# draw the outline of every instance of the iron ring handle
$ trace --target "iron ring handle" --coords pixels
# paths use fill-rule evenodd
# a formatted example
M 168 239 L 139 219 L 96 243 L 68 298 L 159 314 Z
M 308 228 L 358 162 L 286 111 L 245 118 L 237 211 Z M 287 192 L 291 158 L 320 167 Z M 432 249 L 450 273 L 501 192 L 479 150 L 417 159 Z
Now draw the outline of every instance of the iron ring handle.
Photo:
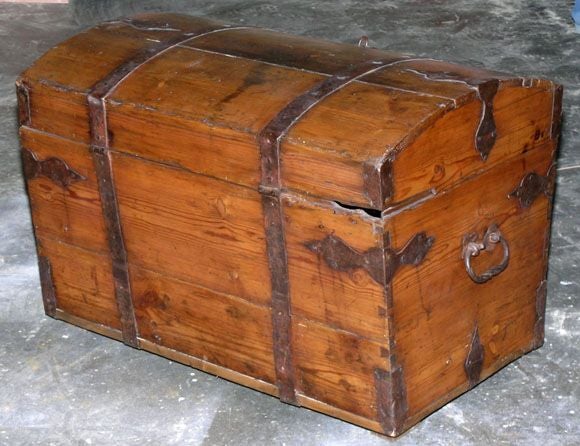
M 485 283 L 505 270 L 509 264 L 510 254 L 509 244 L 502 234 L 496 224 L 492 224 L 485 233 L 481 241 L 478 241 L 478 235 L 475 233 L 470 233 L 464 236 L 463 241 L 463 247 L 462 256 L 467 273 L 473 282 L 480 284 Z M 480 274 L 476 273 L 471 264 L 471 258 L 477 256 L 483 251 L 485 251 L 500 243 L 504 251 L 502 260 L 499 264 Z

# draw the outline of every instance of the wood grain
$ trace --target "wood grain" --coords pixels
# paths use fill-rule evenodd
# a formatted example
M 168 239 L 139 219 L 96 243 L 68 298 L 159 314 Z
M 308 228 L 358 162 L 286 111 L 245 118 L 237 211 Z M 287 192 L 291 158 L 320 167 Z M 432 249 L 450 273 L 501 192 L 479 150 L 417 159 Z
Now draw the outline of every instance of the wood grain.
M 388 352 L 381 344 L 366 340 L 347 332 L 332 329 L 318 323 L 295 317 L 292 325 L 295 369 L 296 367 L 298 393 L 323 402 L 365 418 L 376 419 L 376 396 L 373 378 L 374 368 L 389 369 Z
M 484 370 L 499 359 L 526 348 L 532 340 L 535 317 L 535 291 L 542 277 L 543 233 L 547 223 L 547 198 L 538 199 L 528 211 L 520 210 L 517 200 L 509 199 L 508 195 L 527 172 L 534 170 L 545 174 L 550 165 L 549 146 L 529 153 L 517 160 L 509 162 L 425 203 L 420 207 L 397 215 L 386 223 L 394 245 L 400 243 L 420 229 L 432 234 L 436 241 L 420 269 L 402 271 L 395 276 L 392 287 L 395 336 L 397 348 L 397 357 L 405 371 L 410 416 L 468 382 L 463 367 L 472 331 L 477 324 L 485 353 Z M 463 235 L 474 230 L 480 234 L 492 223 L 496 223 L 508 241 L 511 253 L 510 262 L 505 271 L 487 283 L 480 285 L 473 283 L 466 273 L 461 256 Z M 480 272 L 501 261 L 501 249 L 496 249 L 492 254 L 484 253 L 474 260 L 474 267 Z
M 544 147 L 550 136 L 552 94 L 550 90 L 535 88 L 508 87 L 499 91 L 494 100 L 494 114 L 496 122 L 498 137 L 487 161 L 484 164 L 474 146 L 474 136 L 479 120 L 481 105 L 478 101 L 471 102 L 456 110 L 449 112 L 424 132 L 395 158 L 394 167 L 393 202 L 399 202 L 431 188 L 443 190 L 476 173 L 493 168 L 506 159 L 514 158 L 538 147 Z
M 257 29 L 249 29 L 245 30 L 237 30 L 226 34 L 206 36 L 184 44 L 189 47 L 213 52 L 224 53 L 234 56 L 297 69 L 332 75 L 346 66 L 359 64 L 367 60 L 378 59 L 386 59 L 390 57 L 393 61 L 401 58 L 401 54 L 375 49 L 362 49 L 355 45 L 327 41 L 304 36 L 286 34 L 271 30 Z
M 258 192 L 226 182 L 145 161 L 129 156 L 114 153 L 112 158 L 123 230 L 129 262 L 183 280 L 195 283 L 219 292 L 235 295 L 251 301 L 265 305 L 270 302 L 270 278 L 266 255 L 260 196 Z
M 50 261 L 56 297 L 57 309 L 69 314 L 89 321 L 116 329 L 120 329 L 120 322 L 114 294 L 111 272 L 111 263 L 108 256 L 84 250 L 62 242 L 41 236 L 38 240 L 39 255 L 46 256 Z
M 276 234 L 281 254 L 286 249 L 289 270 L 288 355 L 295 377 L 296 403 L 388 435 L 396 435 L 520 355 L 539 346 L 536 290 L 545 273 L 550 190 L 536 198 L 528 209 L 509 195 L 531 171 L 547 176 L 556 146 L 559 103 L 552 100 L 556 86 L 550 82 L 370 49 L 250 28 L 231 29 L 192 38 L 197 32 L 222 26 L 216 22 L 172 14 L 148 14 L 132 19 L 109 22 L 75 36 L 47 53 L 18 79 L 22 147 L 41 161 L 55 157 L 79 174 L 73 182 L 54 182 L 46 172 L 29 170 L 28 188 L 39 253 L 44 260 L 44 281 L 54 280 L 56 317 L 119 340 L 121 336 L 110 258 L 91 154 L 87 93 L 93 89 L 100 90 L 108 132 L 100 137 L 110 142 L 113 176 L 129 269 L 126 289 L 132 288 L 141 348 L 282 398 L 274 358 L 276 309 L 267 255 L 262 202 L 264 194 L 281 203 L 283 233 Z M 494 222 L 509 242 L 511 256 L 507 269 L 487 283 L 478 286 L 467 276 L 461 255 L 463 234 L 474 231 L 481 235 Z M 274 192 L 260 185 L 261 161 L 257 138 L 263 128 L 305 92 L 306 109 L 289 107 L 288 134 L 283 138 Z M 497 85 L 499 90 L 485 110 L 492 109 L 498 136 L 486 162 L 474 147 L 483 110 L 478 85 Z M 394 253 L 421 232 L 435 240 L 420 263 L 412 251 L 398 269 Z M 483 348 L 483 366 L 468 378 L 464 363 L 476 330 Z M 374 61 L 388 64 L 353 82 L 336 75 L 347 67 L 356 72 Z M 480 272 L 502 261 L 500 248 L 473 258 L 474 268 Z M 324 252 L 324 242 L 341 244 L 338 252 Z M 341 88 L 325 90 L 330 75 Z
M 155 47 L 158 42 L 188 33 L 194 33 L 200 29 L 205 29 L 208 24 L 218 24 L 214 21 L 176 14 L 164 14 L 163 17 L 147 14 L 130 19 L 106 22 L 74 36 L 51 49 L 47 54 L 36 61 L 21 77 L 35 83 L 42 83 L 88 94 L 89 89 L 124 62 L 142 50 Z
M 275 381 L 271 337 L 271 317 L 269 308 L 251 304 L 241 299 L 217 293 L 210 290 L 151 272 L 138 267 L 131 267 L 131 284 L 134 295 L 134 303 L 140 336 L 155 344 L 173 349 L 203 360 L 270 383 Z
M 20 128 L 21 146 L 37 155 L 40 160 L 55 157 L 66 162 L 69 166 L 82 175 L 85 179 L 71 184 L 65 188 L 45 177 L 39 177 L 28 181 L 27 186 L 35 231 L 40 236 L 45 236 L 101 253 L 108 253 L 108 249 L 103 222 L 99 195 L 91 158 L 87 145 L 74 142 L 25 127 Z
M 351 247 L 361 252 L 380 246 L 381 232 L 380 220 L 367 216 L 355 211 L 341 208 L 327 203 L 315 203 L 287 194 L 283 196 L 283 202 L 290 283 L 291 302 L 293 315 L 315 320 L 333 327 L 353 332 L 358 335 L 385 341 L 389 335 L 385 317 L 385 300 L 382 286 L 374 281 L 364 269 L 358 269 L 346 272 L 337 271 L 328 266 L 324 259 L 307 247 L 308 242 L 319 241 L 331 234 L 340 238 Z
M 469 108 L 456 114 L 459 118 L 476 113 L 480 104 L 469 82 L 498 77 L 501 83 L 495 109 L 500 113 L 503 103 L 518 103 L 518 91 L 537 90 L 551 88 L 551 84 L 427 59 L 401 61 L 401 56 L 387 52 L 252 29 L 239 29 L 198 37 L 164 52 L 139 68 L 117 88 L 107 100 L 112 146 L 117 150 L 184 167 L 190 170 L 253 187 L 257 185 L 257 153 L 253 144 L 257 131 L 289 101 L 341 67 L 371 59 L 392 59 L 393 65 L 350 85 L 326 100 L 309 113 L 290 133 L 282 146 L 283 187 L 311 195 L 371 208 L 362 177 L 365 163 L 378 163 L 390 153 L 411 142 L 446 110 L 462 105 Z M 119 22 L 105 25 L 71 39 L 49 53 L 22 77 L 31 88 L 32 120 L 35 128 L 81 141 L 89 140 L 84 93 L 101 75 L 151 43 L 135 42 L 168 39 L 176 33 L 198 29 L 212 22 L 176 15 L 145 16 L 134 23 Z M 440 183 L 450 184 L 460 176 L 482 168 L 476 158 L 459 155 L 447 164 L 440 162 L 433 168 L 407 169 L 405 160 L 401 159 L 395 201 L 401 201 Z M 506 108 L 507 121 L 497 117 L 498 122 L 510 126 L 535 118 L 534 111 L 544 109 L 537 101 L 524 106 L 523 117 Z M 419 142 L 404 152 L 413 167 L 417 158 L 431 158 L 431 148 Z M 473 141 L 468 128 L 457 132 L 441 131 L 423 136 L 426 141 L 439 141 L 456 133 L 460 141 Z M 500 137 L 510 135 L 523 145 L 536 130 L 529 125 L 516 138 L 508 128 L 498 128 Z M 410 188 L 406 172 L 428 171 L 423 179 Z M 91 56 L 83 58 L 80 69 L 72 69 L 73 56 L 83 50 Z M 322 162 L 329 167 L 325 176 L 306 174 L 320 168 Z M 98 50 L 111 39 L 111 55 L 106 57 Z M 97 60 L 107 58 L 95 71 L 84 59 Z M 458 77 L 451 80 L 432 78 L 441 72 Z M 58 103 L 58 119 L 50 107 Z M 159 123 L 155 126 L 142 124 L 153 119 Z M 514 146 L 513 140 L 503 139 L 505 145 Z M 223 163 L 213 162 L 215 153 Z M 477 120 L 468 119 L 471 125 L 477 125 Z M 537 127 L 546 126 L 543 120 Z

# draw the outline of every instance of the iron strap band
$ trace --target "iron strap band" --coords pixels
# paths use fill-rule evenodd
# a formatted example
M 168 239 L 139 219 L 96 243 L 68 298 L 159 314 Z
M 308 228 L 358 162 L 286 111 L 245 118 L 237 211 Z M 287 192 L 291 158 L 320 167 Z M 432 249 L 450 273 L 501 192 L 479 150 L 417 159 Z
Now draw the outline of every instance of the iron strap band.
M 412 59 L 405 58 L 397 59 L 390 58 L 369 60 L 357 65 L 350 65 L 338 73 L 323 80 L 290 102 L 262 129 L 258 136 L 261 164 L 261 186 L 262 200 L 269 267 L 271 275 L 272 291 L 272 313 L 273 345 L 277 384 L 280 400 L 292 404 L 296 404 L 296 392 L 294 367 L 292 357 L 292 346 L 290 291 L 287 255 L 285 239 L 284 218 L 280 194 L 281 190 L 280 165 L 280 143 L 292 127 L 311 109 L 323 100 L 356 80 L 375 72 Z
M 192 32 L 183 33 L 136 52 L 133 56 L 126 60 L 92 87 L 88 96 L 88 104 L 91 138 L 90 143 L 94 166 L 96 174 L 112 264 L 112 268 L 115 290 L 115 296 L 120 316 L 123 339 L 125 344 L 135 347 L 139 347 L 137 326 L 134 310 L 129 276 L 127 255 L 122 230 L 119 209 L 109 151 L 110 146 L 105 99 L 109 95 L 138 69 L 158 56 L 171 49 L 190 40 L 218 32 L 236 29 L 244 29 L 248 27 L 232 27 L 227 25 L 209 24 L 205 28 Z

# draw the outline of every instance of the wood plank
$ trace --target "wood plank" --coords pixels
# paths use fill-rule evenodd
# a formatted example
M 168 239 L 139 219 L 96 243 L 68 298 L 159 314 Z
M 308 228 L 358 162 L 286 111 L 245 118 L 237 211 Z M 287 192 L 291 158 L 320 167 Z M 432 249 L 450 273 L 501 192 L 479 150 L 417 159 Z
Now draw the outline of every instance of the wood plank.
M 362 48 L 356 45 L 321 40 L 306 36 L 296 36 L 263 29 L 245 29 L 217 35 L 209 35 L 186 44 L 190 47 L 216 52 L 224 52 L 231 55 L 289 67 L 300 70 L 308 70 L 333 75 L 347 66 L 359 64 L 367 60 L 391 58 L 393 62 L 401 59 L 401 54 L 374 48 Z M 466 94 L 472 93 L 469 87 L 457 83 L 432 82 L 413 70 L 421 67 L 421 63 L 408 62 L 390 67 L 363 78 L 363 81 L 416 92 L 427 95 L 433 95 L 457 100 Z M 449 63 L 439 62 L 442 71 L 457 70 L 463 68 Z M 429 60 L 429 67 L 438 62 Z M 494 74 L 486 70 L 485 74 L 489 76 Z M 476 72 L 481 76 L 482 69 Z
M 120 330 L 120 321 L 114 294 L 114 290 L 111 271 L 112 267 L 110 260 L 107 256 L 84 250 L 62 242 L 44 237 L 39 237 L 38 242 L 39 255 L 46 256 L 50 261 L 56 297 L 57 309 L 76 317 L 101 325 Z
M 108 109 L 107 113 L 110 127 L 114 136 L 112 144 L 115 150 L 179 167 L 198 173 L 257 188 L 260 179 L 258 152 L 255 136 L 235 130 L 207 125 L 201 122 L 185 120 L 178 116 L 164 115 L 155 111 L 123 104 L 113 104 Z M 153 121 L 156 125 L 149 125 Z
M 374 384 L 374 370 L 378 368 L 388 370 L 388 352 L 383 345 L 360 338 L 350 333 L 331 329 L 317 323 L 294 317 L 292 327 L 294 355 L 298 393 L 362 417 L 375 420 L 377 416 L 376 395 Z
M 223 55 L 207 53 L 188 48 L 178 47 L 167 51 L 149 62 L 141 69 L 137 70 L 121 85 L 117 88 L 108 99 L 114 108 L 116 102 L 134 104 L 166 114 L 180 116 L 188 120 L 197 120 L 213 126 L 219 126 L 256 134 L 291 100 L 324 78 L 323 76 L 306 72 L 296 72 L 250 60 L 238 59 L 233 64 L 231 58 Z M 115 128 L 111 125 L 111 129 L 115 134 Z
M 446 193 L 442 193 L 419 207 L 396 215 L 386 223 L 394 246 L 403 242 L 422 229 L 435 237 L 435 242 L 420 268 L 402 270 L 395 275 L 393 282 L 393 307 L 397 361 L 402 365 L 405 374 L 410 418 L 421 412 L 430 404 L 443 398 L 466 385 L 467 379 L 464 366 L 473 330 L 477 326 L 485 354 L 483 369 L 489 371 L 494 363 L 517 352 L 527 351 L 532 340 L 536 315 L 536 288 L 542 278 L 544 265 L 543 254 L 548 202 L 545 196 L 539 196 L 530 209 L 520 209 L 517 200 L 507 198 L 525 174 L 533 170 L 541 174 L 546 173 L 551 161 L 549 146 L 526 153 L 522 158 L 508 162 Z M 482 234 L 485 227 L 496 222 L 509 243 L 511 255 L 507 269 L 486 284 L 475 284 L 467 275 L 461 256 L 463 235 L 472 231 Z M 497 248 L 492 254 L 484 253 L 473 260 L 474 267 L 480 272 L 501 262 L 502 252 Z
M 68 166 L 85 178 L 63 187 L 43 175 L 27 181 L 27 185 L 35 231 L 38 235 L 60 240 L 66 243 L 108 255 L 108 247 L 102 214 L 100 199 L 91 157 L 88 146 L 25 127 L 20 127 L 21 147 L 32 152 L 42 161 L 51 158 L 57 158 L 67 163 Z
M 372 59 L 385 59 L 390 56 L 393 61 L 400 59 L 401 55 L 397 53 L 369 48 L 364 49 L 352 44 L 347 44 L 318 39 L 307 36 L 298 36 L 265 29 L 247 29 L 233 31 L 225 34 L 217 35 L 211 35 L 186 43 L 185 46 L 216 52 L 223 52 L 233 56 L 256 60 L 268 63 L 333 75 L 347 66 L 359 64 Z
M 116 184 L 123 232 L 130 263 L 224 293 L 235 295 L 267 306 L 270 301 L 270 274 L 267 260 L 260 193 L 256 191 L 222 181 L 164 166 L 125 155 L 113 153 L 113 168 Z
M 137 317 L 140 337 L 160 346 L 170 348 L 213 364 L 233 370 L 269 383 L 275 382 L 274 361 L 272 351 L 272 330 L 270 308 L 254 305 L 241 299 L 225 295 L 133 266 L 130 271 L 136 317 Z
M 123 337 L 121 330 L 116 329 L 102 324 L 93 322 L 70 314 L 58 308 L 54 317 L 57 319 L 93 332 L 122 342 Z
M 363 417 L 354 414 L 346 410 L 340 409 L 330 404 L 325 403 L 309 397 L 300 394 L 296 396 L 299 405 L 327 415 L 331 416 L 367 429 L 382 433 L 382 428 L 379 422 Z
M 365 193 L 365 185 L 363 177 L 364 168 L 360 163 L 352 160 L 336 157 L 335 153 L 330 152 L 305 150 L 303 145 L 297 142 L 285 141 L 283 147 L 282 178 L 284 189 L 312 196 L 313 201 L 322 196 L 343 203 L 365 207 L 369 207 L 369 200 Z M 324 172 L 324 175 L 313 174 L 313 172 Z
M 394 147 L 400 140 L 404 138 L 428 116 L 437 112 L 448 100 L 436 97 L 422 96 L 407 92 L 366 84 L 350 84 L 327 98 L 306 114 L 292 129 L 288 134 L 287 140 L 302 144 L 305 150 L 316 151 L 331 151 L 342 157 L 361 162 L 367 162 L 382 158 L 390 147 Z M 284 154 L 286 141 L 282 143 L 282 154 Z M 303 167 L 308 170 L 308 166 Z
M 88 111 L 86 104 L 87 99 L 84 94 L 52 87 L 43 83 L 31 84 L 26 83 L 29 87 L 30 103 L 30 126 L 37 130 L 52 134 L 76 141 L 88 144 L 90 140 L 90 135 Z
M 382 231 L 380 220 L 357 211 L 341 208 L 330 203 L 314 203 L 290 194 L 284 194 L 282 200 L 285 219 L 285 234 L 290 282 L 290 298 L 293 315 L 315 320 L 330 326 L 353 332 L 360 336 L 385 340 L 388 336 L 384 291 L 383 285 L 378 283 L 362 268 L 341 271 L 331 268 L 320 253 L 313 252 L 307 245 L 313 242 L 320 242 L 330 235 L 337 237 L 353 249 L 362 253 L 368 250 L 380 247 Z
M 322 79 L 320 75 L 298 72 L 290 76 L 285 69 L 242 59 L 232 66 L 230 58 L 183 48 L 176 48 L 160 56 L 132 75 L 130 79 L 117 89 L 107 103 L 109 128 L 113 136 L 112 146 L 115 150 L 127 152 L 143 157 L 182 166 L 190 170 L 245 185 L 257 187 L 259 180 L 259 156 L 255 135 L 286 103 Z M 142 123 L 156 121 L 154 127 Z
M 545 116 L 535 116 L 533 111 L 546 110 L 544 102 L 537 102 L 514 112 L 520 91 L 550 89 L 550 82 L 520 78 L 428 59 L 400 61 L 401 56 L 382 51 L 253 29 L 242 29 L 206 35 L 164 52 L 139 68 L 119 86 L 107 100 L 113 146 L 117 150 L 181 166 L 194 171 L 252 187 L 257 185 L 259 164 L 254 138 L 259 129 L 292 99 L 345 66 L 374 58 L 391 60 L 395 64 L 362 79 L 382 85 L 355 82 L 329 97 L 311 111 L 293 128 L 282 146 L 283 187 L 313 195 L 369 207 L 362 178 L 363 163 L 376 163 L 385 156 L 411 141 L 424 126 L 443 114 L 444 109 L 476 99 L 471 85 L 487 78 L 499 78 L 502 83 L 495 102 L 500 143 L 513 148 L 516 141 L 523 147 L 537 128 L 519 126 L 525 119 L 538 121 L 541 135 L 546 124 Z M 23 81 L 30 89 L 32 124 L 37 129 L 85 142 L 89 134 L 85 92 L 102 75 L 145 48 L 183 33 L 198 31 L 213 22 L 176 15 L 149 15 L 131 23 L 115 22 L 98 27 L 64 43 L 41 59 L 35 68 L 24 74 Z M 441 187 L 480 168 L 466 142 L 474 139 L 457 121 L 461 131 L 451 132 L 441 123 L 434 138 L 430 134 L 405 151 L 399 162 L 395 201 L 401 201 L 434 186 Z M 474 125 L 478 122 L 477 100 L 456 115 Z M 304 175 L 319 168 L 322 162 L 332 167 L 328 175 Z M 449 138 L 462 140 L 463 146 L 442 149 Z M 423 171 L 423 178 L 411 187 L 408 175 Z M 111 39 L 118 40 L 108 53 L 101 50 Z M 435 141 L 440 163 L 434 163 L 431 158 Z M 503 111 L 506 116 L 515 116 L 514 120 L 502 119 L 503 102 L 512 104 Z M 70 65 L 80 60 L 79 75 Z M 230 51 L 235 57 L 210 52 Z M 155 126 L 145 124 L 153 120 L 160 122 Z M 494 154 L 504 153 L 496 146 Z
M 159 42 L 206 28 L 208 24 L 217 23 L 210 20 L 175 14 L 163 14 L 163 16 L 143 15 L 124 21 L 109 21 L 78 34 L 54 47 L 23 73 L 22 77 L 32 81 L 61 86 L 87 94 L 91 87 L 124 62 L 141 50 L 155 47 Z

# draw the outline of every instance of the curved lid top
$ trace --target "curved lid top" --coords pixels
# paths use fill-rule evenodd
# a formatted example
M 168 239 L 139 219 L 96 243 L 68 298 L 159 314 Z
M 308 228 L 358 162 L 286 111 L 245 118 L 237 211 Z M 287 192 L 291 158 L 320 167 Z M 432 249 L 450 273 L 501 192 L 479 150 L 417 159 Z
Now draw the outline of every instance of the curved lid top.
M 246 139 L 255 141 L 254 156 L 239 155 L 253 165 L 238 179 L 235 173 L 205 172 L 247 185 L 266 184 L 261 178 L 257 138 L 261 135 L 280 136 L 280 186 L 375 209 L 382 209 L 393 196 L 391 170 L 384 167 L 422 133 L 449 112 L 474 104 L 472 114 L 466 112 L 464 120 L 472 121 L 473 133 L 465 148 L 478 162 L 484 162 L 498 137 L 493 108 L 501 90 L 551 90 L 551 83 L 470 68 L 426 58 L 416 58 L 386 51 L 312 39 L 244 26 L 230 26 L 209 20 L 174 14 L 149 14 L 130 19 L 105 23 L 73 37 L 49 51 L 20 77 L 33 91 L 37 85 L 71 94 L 90 96 L 106 103 L 112 149 L 133 151 L 146 150 L 122 145 L 130 139 L 128 125 L 117 118 L 120 113 L 154 113 L 198 127 L 205 126 L 207 135 L 223 137 L 222 144 L 230 155 L 238 149 L 243 155 Z M 174 141 L 160 151 L 159 157 L 189 168 L 186 152 L 204 148 L 184 148 Z M 530 92 L 510 95 L 504 99 L 506 107 L 513 100 L 534 95 Z M 215 157 L 225 152 L 212 148 Z M 146 156 L 156 158 L 152 148 Z M 79 139 L 90 140 L 88 133 Z M 233 133 L 247 136 L 231 137 Z

